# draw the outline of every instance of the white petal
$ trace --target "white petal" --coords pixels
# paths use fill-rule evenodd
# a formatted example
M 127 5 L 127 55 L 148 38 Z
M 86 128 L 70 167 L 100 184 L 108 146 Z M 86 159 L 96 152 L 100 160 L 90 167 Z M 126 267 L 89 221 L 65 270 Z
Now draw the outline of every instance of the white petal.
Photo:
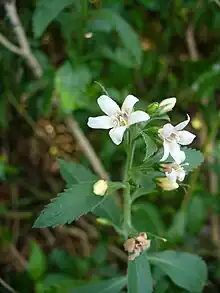
M 161 137 L 165 139 L 169 137 L 174 131 L 175 130 L 173 125 L 169 123 L 166 124 L 162 127 L 164 128 L 159 129 L 159 133 Z
M 170 150 L 169 147 L 169 145 L 165 140 L 163 144 L 164 149 L 164 153 L 162 159 L 161 157 L 160 161 L 164 161 L 168 158 Z
M 170 142 L 169 144 L 168 142 L 170 154 L 173 158 L 174 160 L 177 164 L 181 164 L 185 159 L 185 154 L 184 152 L 180 150 L 180 146 L 175 142 Z
M 162 107 L 161 112 L 161 113 L 165 113 L 171 111 L 175 105 L 176 103 L 176 98 L 172 97 L 174 98 L 168 98 L 163 100 L 159 105 L 159 107 Z
M 132 113 L 131 114 L 128 118 L 128 124 L 130 125 L 141 122 L 146 121 L 150 119 L 150 116 L 146 113 L 143 111 L 136 111 Z
M 116 102 L 106 95 L 103 95 L 99 97 L 97 101 L 99 105 L 99 106 L 103 112 L 109 116 L 115 115 L 116 113 L 120 111 L 120 109 Z
M 128 95 L 125 99 L 122 105 L 122 111 L 127 112 L 129 114 L 131 113 L 134 106 L 139 100 L 139 99 L 132 95 Z
M 187 126 L 190 120 L 190 117 L 187 113 L 187 120 L 184 121 L 180 123 L 174 127 L 176 131 L 180 131 L 181 130 Z
M 124 133 L 126 129 L 126 126 L 120 126 L 122 127 L 117 127 L 110 130 L 109 133 L 110 136 L 113 142 L 117 145 L 119 145 L 122 141 Z
M 182 145 L 187 145 L 191 143 L 192 143 L 192 142 L 196 136 L 190 132 L 188 131 L 184 131 L 185 130 L 181 131 L 178 131 L 178 136 L 179 138 L 178 143 Z
M 89 117 L 87 125 L 92 128 L 99 129 L 109 129 L 113 127 L 113 123 L 110 117 L 106 116 L 100 116 L 96 117 Z
M 181 171 L 177 171 L 177 174 L 178 180 L 182 182 L 184 179 L 186 174 L 184 170 L 179 170 Z
M 173 168 L 172 170 L 169 174 L 169 172 L 165 172 L 165 174 L 170 182 L 172 183 L 176 183 L 177 179 L 177 173 Z

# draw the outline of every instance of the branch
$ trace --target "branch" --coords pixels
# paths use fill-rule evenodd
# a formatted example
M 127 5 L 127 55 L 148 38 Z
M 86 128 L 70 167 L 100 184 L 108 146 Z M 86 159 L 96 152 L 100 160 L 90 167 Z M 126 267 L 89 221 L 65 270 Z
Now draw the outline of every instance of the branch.
M 19 17 L 17 11 L 14 1 L 5 4 L 5 9 L 7 13 L 14 30 L 16 36 L 21 50 L 23 51 L 23 55 L 26 59 L 29 66 L 33 73 L 36 78 L 40 78 L 43 74 L 43 70 L 40 64 L 34 55 L 33 55 L 28 42 L 27 37 L 24 30 Z M 77 122 L 71 115 L 64 120 L 70 132 L 75 138 L 78 142 L 91 164 L 96 173 L 103 179 L 108 179 L 108 176 L 101 162 L 90 143 L 82 131 Z
M 14 0 L 13 2 L 7 3 L 5 5 L 5 9 L 12 25 L 19 44 L 22 51 L 23 51 L 23 55 L 26 59 L 32 71 L 36 78 L 40 78 L 42 76 L 43 72 L 41 66 L 38 61 L 32 53 L 25 33 L 16 9 Z
M 14 293 L 18 292 L 16 291 L 8 284 L 0 277 L 0 284 L 10 292 Z
M 214 2 L 220 7 L 220 1 L 218 0 L 211 0 Z
M 192 23 L 190 23 L 186 31 L 186 41 L 190 57 L 192 61 L 198 61 L 199 59 L 199 53 L 197 47 L 196 40 L 195 42 L 194 27 Z
M 12 43 L 4 36 L 0 33 L 0 43 L 10 51 L 18 55 L 23 56 L 24 54 L 24 52 L 18 47 Z
M 100 161 L 91 145 L 79 126 L 78 122 L 77 121 L 72 119 L 70 116 L 65 119 L 65 123 L 70 131 L 72 133 L 73 133 L 81 148 L 86 155 L 94 169 L 94 170 L 100 177 L 104 179 L 108 179 L 109 177 Z

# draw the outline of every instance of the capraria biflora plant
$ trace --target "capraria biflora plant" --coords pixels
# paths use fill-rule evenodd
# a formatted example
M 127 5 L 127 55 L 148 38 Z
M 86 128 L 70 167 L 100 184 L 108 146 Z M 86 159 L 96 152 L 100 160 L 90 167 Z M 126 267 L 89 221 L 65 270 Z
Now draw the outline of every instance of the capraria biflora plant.
M 195 255 L 184 252 L 177 252 L 170 250 L 158 252 L 153 242 L 166 241 L 166 235 L 155 235 L 146 231 L 139 231 L 133 217 L 137 202 L 144 198 L 145 202 L 149 193 L 156 192 L 159 198 L 163 192 L 179 188 L 189 172 L 200 165 L 204 159 L 199 151 L 185 147 L 193 142 L 196 136 L 184 129 L 190 122 L 190 118 L 188 114 L 186 120 L 174 126 L 170 123 L 170 119 L 167 113 L 173 110 L 176 103 L 176 98 L 169 98 L 157 103 L 150 104 L 146 111 L 140 110 L 134 111 L 134 107 L 139 100 L 134 95 L 128 95 L 120 108 L 116 102 L 107 95 L 101 95 L 97 101 L 99 106 L 105 115 L 88 118 L 88 127 L 96 129 L 107 129 L 112 142 L 117 146 L 124 144 L 126 155 L 122 180 L 117 182 L 98 177 L 82 165 L 76 163 L 59 160 L 61 174 L 66 182 L 66 189 L 44 209 L 35 222 L 34 228 L 54 227 L 70 223 L 86 213 L 91 212 L 97 217 L 97 222 L 113 226 L 118 234 L 124 238 L 123 248 L 128 254 L 128 268 L 126 277 L 115 278 L 110 281 L 101 281 L 97 288 L 103 288 L 108 292 L 116 293 L 126 286 L 129 293 L 148 293 L 153 292 L 153 287 L 157 285 L 160 279 L 151 273 L 151 266 L 157 267 L 160 271 L 161 276 L 166 275 L 178 286 L 192 292 L 201 292 L 207 279 L 207 271 L 206 266 L 202 259 Z M 115 291 L 107 291 L 108 283 Z M 89 285 L 84 287 L 91 293 Z M 85 292 L 82 285 L 79 289 Z M 168 123 L 163 124 L 167 119 Z

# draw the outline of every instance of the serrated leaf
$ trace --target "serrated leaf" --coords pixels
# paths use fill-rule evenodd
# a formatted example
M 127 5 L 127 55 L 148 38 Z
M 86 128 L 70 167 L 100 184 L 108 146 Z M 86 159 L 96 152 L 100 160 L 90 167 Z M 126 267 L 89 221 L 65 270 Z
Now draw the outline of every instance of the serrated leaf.
M 184 146 L 181 150 L 185 152 L 186 158 L 184 162 L 184 163 L 188 163 L 190 165 L 186 165 L 185 164 L 184 169 L 186 172 L 190 172 L 194 169 L 198 167 L 202 164 L 204 160 L 204 156 L 203 155 L 200 151 L 193 149 L 185 147 Z
M 145 152 L 145 156 L 143 160 L 144 161 L 145 161 L 153 155 L 157 150 L 158 149 L 156 144 L 155 143 L 151 138 L 151 137 L 146 134 L 147 133 L 142 132 L 141 134 L 144 140 L 146 147 Z
M 129 260 L 128 265 L 128 293 L 149 293 L 153 292 L 153 283 L 149 262 L 146 253 L 142 253 L 141 255 L 137 257 L 133 260 Z
M 33 227 L 36 228 L 54 227 L 68 223 L 70 223 L 76 219 L 94 209 L 102 202 L 103 198 L 99 196 L 93 195 L 93 183 L 83 182 L 83 183 L 74 185 L 60 194 L 44 209 L 36 220 Z
M 63 178 L 67 184 L 67 187 L 71 187 L 74 184 L 84 182 L 94 181 L 98 179 L 98 177 L 89 170 L 82 165 L 74 162 L 66 161 L 62 159 L 59 159 L 58 162 L 59 162 L 59 166 L 60 172 Z
M 68 293 L 89 293 L 87 292 L 94 293 L 119 293 L 121 290 L 126 284 L 127 278 L 125 277 L 118 277 L 120 278 L 116 278 L 109 280 L 102 281 L 98 283 L 94 283 L 88 284 L 78 288 L 75 288 Z
M 57 0 L 53 0 L 47 1 L 42 0 L 38 1 L 37 6 L 34 12 L 32 21 L 33 23 L 33 31 L 36 38 L 41 37 L 41 36 L 47 27 L 59 14 L 62 10 L 71 5 L 76 1 L 74 0 L 61 0 L 63 1 Z
M 27 271 L 30 276 L 33 280 L 37 280 L 42 277 L 42 276 L 46 270 L 46 258 L 43 251 L 37 243 L 38 242 L 32 241 L 31 244 L 31 248 L 29 261 L 27 267 Z
M 176 285 L 189 291 L 197 293 L 201 292 L 207 281 L 207 268 L 205 262 L 198 256 L 183 252 L 167 251 L 156 253 L 150 253 L 148 258 L 151 263 L 157 266 L 166 274 L 167 274 Z

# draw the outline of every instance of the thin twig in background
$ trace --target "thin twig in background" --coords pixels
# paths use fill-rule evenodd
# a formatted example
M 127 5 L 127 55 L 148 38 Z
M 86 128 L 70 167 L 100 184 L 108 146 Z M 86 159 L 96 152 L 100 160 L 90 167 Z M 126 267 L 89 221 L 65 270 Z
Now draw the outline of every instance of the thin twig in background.
M 10 51 L 18 55 L 23 56 L 24 54 L 24 52 L 22 50 L 12 43 L 0 33 L 0 43 Z
M 200 58 L 195 38 L 194 32 L 194 28 L 192 24 L 190 24 L 187 29 L 186 34 L 186 41 L 190 57 L 192 61 L 198 61 Z M 219 216 L 214 212 L 216 211 L 212 211 L 211 214 L 211 230 L 212 240 L 217 249 L 217 255 L 220 260 L 220 227 Z M 207 142 L 202 142 L 206 145 L 204 145 L 205 151 L 204 153 L 206 161 L 211 165 L 215 162 L 212 152 L 214 150 L 216 137 L 218 128 L 217 125 L 214 130 L 214 135 L 210 136 Z M 210 168 L 208 171 L 209 179 L 209 187 L 210 193 L 215 197 L 218 191 L 218 178 L 216 173 Z M 220 2 L 217 1 L 219 0 L 213 0 L 219 5 L 220 7 Z
M 15 293 L 17 293 L 17 291 L 16 291 L 8 284 L 0 277 L 0 284 L 6 289 L 10 292 Z
M 199 59 L 199 53 L 197 47 L 197 45 L 195 39 L 194 32 L 194 28 L 193 24 L 189 24 L 187 29 L 186 32 L 186 42 L 188 49 L 191 61 L 198 61 Z
M 26 35 L 24 30 L 17 12 L 16 6 L 14 1 L 9 1 L 11 2 L 5 4 L 5 9 L 7 13 L 9 19 L 12 25 L 19 44 L 20 45 L 20 49 L 23 53 L 23 56 L 26 60 L 28 65 L 36 78 L 41 78 L 43 74 L 43 70 L 40 64 L 32 52 Z M 65 122 L 70 132 L 75 138 L 78 142 L 91 164 L 94 170 L 101 178 L 105 179 L 109 178 L 107 173 L 99 158 L 95 152 L 92 146 L 84 134 L 76 120 L 75 120 L 72 115 L 65 118 Z M 10 50 L 8 46 L 7 48 L 11 51 L 13 50 Z
M 220 8 L 220 1 L 218 0 L 212 0 L 210 1 L 215 2 Z

